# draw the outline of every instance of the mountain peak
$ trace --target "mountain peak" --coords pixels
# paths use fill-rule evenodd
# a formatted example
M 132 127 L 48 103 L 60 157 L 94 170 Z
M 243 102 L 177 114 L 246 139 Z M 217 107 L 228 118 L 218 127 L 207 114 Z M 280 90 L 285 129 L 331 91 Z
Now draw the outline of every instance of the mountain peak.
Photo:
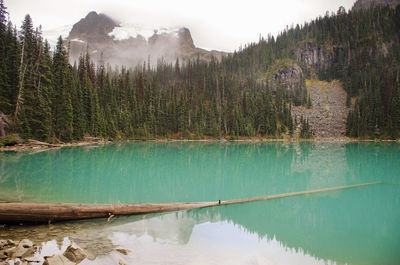
M 183 62 L 200 58 L 199 60 L 210 61 L 212 57 L 221 58 L 226 53 L 214 51 L 210 52 L 196 47 L 189 29 L 185 27 L 177 28 L 169 28 L 161 27 L 157 28 L 129 23 L 117 22 L 106 15 L 92 11 L 73 26 L 68 37 L 70 44 L 70 58 L 71 62 L 76 61 L 80 55 L 89 52 L 95 62 L 103 61 L 115 65 L 124 65 L 133 66 L 140 65 L 150 58 L 152 64 L 156 64 L 159 59 L 169 62 L 175 62 L 176 58 L 180 58 Z
M 186 48 L 195 48 L 195 46 L 190 32 L 188 28 L 184 27 L 183 27 L 179 29 L 178 37 L 179 35 L 180 43 L 181 47 Z
M 97 12 L 96 11 L 92 11 L 90 12 L 86 15 L 85 19 L 91 19 L 95 18 L 99 16 Z
M 92 11 L 87 14 L 85 18 L 81 19 L 79 22 L 74 25 L 69 35 L 70 39 L 77 38 L 83 39 L 84 41 L 103 40 L 109 38 L 108 34 L 119 24 L 105 14 L 99 14 L 94 11 Z

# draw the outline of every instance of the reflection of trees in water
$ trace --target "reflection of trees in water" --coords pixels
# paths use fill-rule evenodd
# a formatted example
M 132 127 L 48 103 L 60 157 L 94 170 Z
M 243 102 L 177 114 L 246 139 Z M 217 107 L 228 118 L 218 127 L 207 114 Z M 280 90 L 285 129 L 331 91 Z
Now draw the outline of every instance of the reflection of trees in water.
M 156 201 L 167 200 L 174 201 L 239 198 L 309 189 L 309 183 L 315 183 L 316 188 L 381 180 L 398 183 L 399 144 L 351 143 L 345 144 L 309 143 L 272 143 L 248 144 L 232 143 L 227 145 L 190 143 L 132 143 L 92 148 L 69 148 L 20 156 L 13 164 L 0 158 L 0 168 L 10 174 L 17 165 L 27 172 L 23 176 L 15 174 L 18 185 L 23 190 L 34 190 L 42 194 L 42 199 L 54 199 L 54 194 L 49 194 L 49 186 L 59 195 L 58 200 L 93 200 L 98 202 L 133 201 Z M 205 222 L 229 221 L 262 238 L 277 239 L 283 246 L 307 253 L 318 258 L 345 263 L 359 264 L 369 260 L 371 264 L 393 264 L 393 260 L 399 260 L 400 232 L 397 228 L 400 221 L 400 193 L 397 185 L 381 185 L 313 195 L 219 207 L 167 214 L 142 221 L 141 217 L 119 218 L 112 220 L 112 224 L 105 224 L 105 220 L 65 223 L 35 227 L 14 227 L 0 230 L 0 238 L 22 239 L 27 237 L 42 242 L 55 239 L 60 243 L 66 236 L 96 255 L 108 253 L 115 247 L 109 238 L 113 232 L 120 232 L 139 235 L 146 232 L 154 238 L 176 238 L 179 244 L 187 244 L 195 225 Z M 3 184 L 10 185 L 10 177 Z M 336 171 L 324 172 L 332 169 Z
M 9 175 L 15 176 L 24 199 L 29 194 L 37 196 L 30 200 L 47 201 L 92 203 L 139 202 L 182 202 L 220 200 L 251 197 L 359 183 L 358 176 L 364 172 L 378 171 L 374 166 L 375 162 L 371 159 L 364 161 L 353 144 L 303 142 L 299 143 L 231 143 L 222 145 L 218 143 L 184 143 L 180 142 L 172 143 L 136 142 L 132 143 L 113 144 L 96 147 L 66 148 L 22 156 L 14 165 L 6 161 L 5 170 Z M 392 151 L 390 157 L 379 158 L 380 154 L 375 153 L 375 156 L 394 172 L 399 160 Z M 356 160 L 350 157 L 356 155 Z
M 292 191 L 290 187 L 284 183 L 291 179 L 291 162 L 296 153 L 290 144 L 275 143 L 251 144 L 234 143 L 223 145 L 216 143 L 146 143 L 111 144 L 94 148 L 65 148 L 58 150 L 52 150 L 31 155 L 24 155 L 16 168 L 9 168 L 10 172 L 23 172 L 18 174 L 18 181 L 22 183 L 22 188 L 27 192 L 34 190 L 38 195 L 37 200 L 44 201 L 103 203 L 116 202 L 181 202 L 219 200 L 258 196 L 275 193 Z
M 400 222 L 400 214 L 398 210 L 400 206 L 400 191 L 398 187 L 371 186 L 351 190 L 339 191 L 316 195 L 295 197 L 290 198 L 228 206 L 203 209 L 187 212 L 196 219 L 201 219 L 204 214 L 212 221 L 215 216 L 217 221 L 225 220 L 241 226 L 251 233 L 255 233 L 261 238 L 265 238 L 269 240 L 276 238 L 284 247 L 288 247 L 326 261 L 331 260 L 339 263 L 358 264 L 363 264 L 367 261 L 371 264 L 392 264 L 400 259 L 400 254 L 397 250 L 400 246 L 400 232 L 397 227 Z
M 306 161 L 309 155 L 315 148 L 315 143 L 306 141 L 307 142 L 301 142 L 296 146 L 298 146 L 300 150 L 300 154 L 295 158 L 299 159 L 302 163 Z
M 193 230 L 196 225 L 208 222 L 215 223 L 225 221 L 238 225 L 247 232 L 257 234 L 260 239 L 271 240 L 275 238 L 285 247 L 326 261 L 331 260 L 339 263 L 360 264 L 391 264 L 400 258 L 397 250 L 400 245 L 400 232 L 397 228 L 400 221 L 400 215 L 397 210 L 400 206 L 400 195 L 398 186 L 382 186 L 378 185 L 347 190 L 281 199 L 177 212 L 151 215 L 126 217 L 114 218 L 109 225 L 105 219 L 90 221 L 73 222 L 31 227 L 22 226 L 10 227 L 0 230 L 0 238 L 9 238 L 19 240 L 29 237 L 38 243 L 56 239 L 60 245 L 65 237 L 75 242 L 95 256 L 107 254 L 117 247 L 119 238 L 114 236 L 116 232 L 139 237 L 147 235 L 160 242 L 175 242 L 185 246 L 190 240 Z
M 383 181 L 389 183 L 400 183 L 399 171 L 400 159 L 400 144 L 391 142 L 387 143 L 364 142 L 362 143 L 350 143 L 346 144 L 346 160 L 349 170 L 350 177 L 355 178 L 359 176 L 363 177 L 366 181 Z
M 22 154 L 17 152 L 0 152 L 0 202 L 16 202 L 22 200 L 22 196 L 20 187 L 18 184 L 18 173 L 10 172 L 9 168 L 17 166 Z
M 356 179 L 350 180 L 348 176 L 348 172 L 345 153 L 345 143 L 314 142 L 304 142 L 294 146 L 297 154 L 295 160 L 293 160 L 292 169 L 292 174 L 297 176 L 304 181 L 302 186 L 298 186 L 299 190 L 319 189 L 325 187 L 332 187 L 362 183 L 363 179 Z

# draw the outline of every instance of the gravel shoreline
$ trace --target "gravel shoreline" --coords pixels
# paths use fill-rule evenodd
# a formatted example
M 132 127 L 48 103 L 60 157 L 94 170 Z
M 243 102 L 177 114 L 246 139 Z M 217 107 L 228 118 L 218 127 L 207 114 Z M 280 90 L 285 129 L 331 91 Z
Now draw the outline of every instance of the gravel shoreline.
M 234 140 L 222 141 L 217 139 L 195 140 L 160 139 L 138 140 L 109 141 L 108 140 L 90 141 L 75 142 L 69 143 L 55 144 L 51 144 L 40 142 L 42 144 L 30 143 L 25 143 L 19 144 L 12 146 L 6 146 L 0 147 L 0 152 L 13 152 L 36 151 L 41 151 L 53 149 L 59 149 L 65 147 L 74 147 L 94 145 L 99 145 L 111 143 L 141 142 L 158 142 L 162 143 L 175 142 L 195 142 L 214 143 L 218 142 L 225 143 L 257 143 L 280 142 L 316 142 L 314 143 L 333 142 L 345 143 L 356 142 L 396 142 L 400 143 L 400 139 L 398 140 L 386 140 L 376 139 L 372 140 L 368 139 L 359 139 L 343 137 L 328 137 L 324 138 L 320 137 L 308 139 L 292 138 L 280 138 L 276 139 L 266 138 L 257 138 Z

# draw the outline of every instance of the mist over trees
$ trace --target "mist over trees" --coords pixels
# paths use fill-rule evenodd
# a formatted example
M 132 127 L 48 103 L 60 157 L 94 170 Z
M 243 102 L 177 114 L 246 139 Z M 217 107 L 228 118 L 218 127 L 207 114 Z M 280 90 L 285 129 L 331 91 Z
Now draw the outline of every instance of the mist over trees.
M 182 64 L 178 60 L 173 64 L 167 64 L 160 59 L 154 68 L 147 63 L 133 68 L 119 67 L 115 68 L 102 64 L 94 65 L 88 53 L 80 57 L 78 63 L 72 66 L 68 61 L 68 44 L 60 37 L 53 53 L 48 44 L 42 37 L 40 28 L 35 29 L 31 18 L 27 14 L 20 30 L 16 29 L 7 18 L 7 10 L 2 0 L 0 0 L 0 111 L 8 118 L 6 133 L 16 132 L 25 139 L 32 138 L 50 142 L 80 140 L 86 135 L 111 139 L 148 139 L 160 137 L 194 139 L 225 136 L 236 138 L 243 136 L 279 137 L 285 134 L 292 135 L 296 125 L 291 114 L 291 104 L 311 106 L 305 91 L 290 92 L 283 86 L 270 84 L 262 81 L 262 77 L 278 60 L 287 59 L 298 61 L 307 78 L 317 77 L 323 80 L 340 79 L 349 95 L 348 104 L 354 106 L 347 120 L 347 135 L 354 137 L 397 137 L 400 129 L 399 47 L 400 8 L 378 7 L 372 9 L 346 12 L 342 9 L 336 14 L 318 18 L 310 23 L 286 29 L 276 39 L 271 36 L 249 45 L 219 61 L 203 62 L 198 59 Z M 323 61 L 310 64 L 300 59 L 298 51 L 301 47 L 323 52 Z M 312 137 L 307 121 L 302 121 L 302 136 Z

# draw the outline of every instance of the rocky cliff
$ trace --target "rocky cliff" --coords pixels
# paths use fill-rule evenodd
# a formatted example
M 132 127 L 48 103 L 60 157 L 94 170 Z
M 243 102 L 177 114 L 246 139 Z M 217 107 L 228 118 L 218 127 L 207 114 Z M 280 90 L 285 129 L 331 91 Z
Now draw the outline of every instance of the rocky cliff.
M 316 69 L 326 69 L 330 66 L 334 59 L 337 52 L 336 49 L 338 48 L 332 48 L 328 49 L 325 47 L 317 47 L 313 42 L 305 43 L 303 47 L 299 47 L 298 49 L 293 51 L 293 55 L 297 62 L 304 64 L 307 66 L 313 67 Z
M 95 12 L 90 12 L 87 16 L 74 25 L 68 37 L 70 44 L 70 58 L 71 62 L 77 61 L 80 55 L 85 54 L 87 50 L 95 62 L 102 61 L 114 65 L 135 66 L 148 60 L 149 59 L 154 66 L 160 58 L 166 62 L 174 62 L 178 57 L 183 63 L 189 60 L 194 60 L 198 58 L 205 61 L 210 61 L 212 57 L 220 60 L 226 53 L 215 51 L 209 51 L 195 47 L 189 28 L 178 28 L 168 29 L 164 28 L 149 30 L 138 29 L 126 24 L 121 24 L 104 14 L 98 14 Z
M 267 80 L 270 88 L 274 90 L 279 86 L 283 86 L 288 92 L 293 92 L 297 90 L 302 89 L 305 85 L 302 68 L 295 62 L 291 60 L 277 60 L 268 72 L 267 75 Z

